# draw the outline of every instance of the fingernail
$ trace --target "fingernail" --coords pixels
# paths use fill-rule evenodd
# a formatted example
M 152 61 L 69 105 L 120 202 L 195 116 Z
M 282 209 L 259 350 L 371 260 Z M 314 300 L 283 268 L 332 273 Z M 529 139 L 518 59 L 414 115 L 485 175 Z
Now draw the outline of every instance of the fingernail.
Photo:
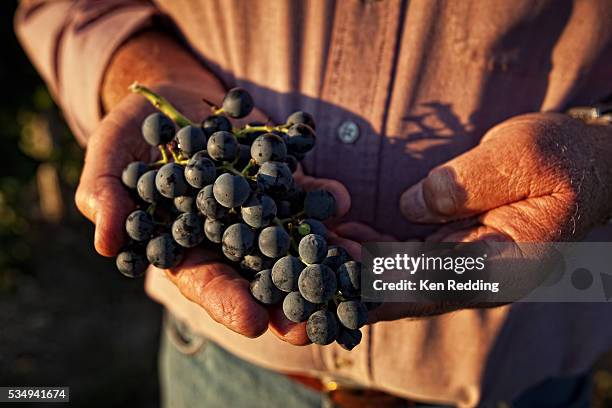
M 412 221 L 421 222 L 428 218 L 429 214 L 423 195 L 422 181 L 413 186 L 403 193 L 401 199 L 403 213 L 406 218 Z

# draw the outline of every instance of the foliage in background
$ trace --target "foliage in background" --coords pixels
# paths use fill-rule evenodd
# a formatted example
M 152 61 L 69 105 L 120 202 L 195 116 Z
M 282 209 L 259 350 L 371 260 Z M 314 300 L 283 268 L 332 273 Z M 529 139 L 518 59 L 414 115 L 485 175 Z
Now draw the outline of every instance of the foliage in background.
M 60 188 L 74 186 L 78 180 L 82 158 L 82 153 L 64 123 L 46 88 L 19 46 L 13 31 L 13 16 L 17 1 L 1 1 L 0 7 L 0 82 L 3 86 L 5 98 L 0 98 L 0 151 L 3 157 L 0 167 L 0 293 L 14 288 L 19 275 L 29 271 L 29 259 L 31 255 L 30 236 L 36 232 L 32 222 L 50 220 L 41 213 L 40 183 L 49 191 L 48 180 L 57 180 L 56 186 Z M 53 220 L 58 222 L 63 210 L 56 208 L 56 216 Z M 60 205 L 55 198 L 55 206 Z

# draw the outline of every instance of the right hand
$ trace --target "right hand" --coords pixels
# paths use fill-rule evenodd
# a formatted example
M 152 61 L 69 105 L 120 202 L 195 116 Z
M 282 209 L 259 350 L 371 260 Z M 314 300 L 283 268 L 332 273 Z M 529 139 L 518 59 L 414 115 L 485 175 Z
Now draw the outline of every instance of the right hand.
M 96 250 L 104 256 L 115 256 L 128 240 L 124 227 L 125 219 L 136 206 L 121 181 L 121 173 L 127 164 L 136 160 L 147 162 L 155 160 L 159 152 L 147 144 L 142 137 L 140 128 L 143 119 L 154 110 L 141 95 L 128 95 L 110 110 L 89 140 L 82 174 L 76 195 L 76 204 L 80 211 L 96 225 L 94 243 Z M 278 307 L 267 308 L 258 303 L 251 295 L 248 282 L 222 260 L 221 255 L 201 249 L 188 250 L 182 263 L 177 267 L 164 272 L 185 297 L 199 305 L 216 321 L 236 332 L 249 337 L 259 336 L 269 328 L 282 340 L 295 344 L 308 344 L 304 324 L 294 324 L 288 321 Z M 191 87 L 182 87 L 177 85 L 161 84 L 151 88 L 171 102 L 190 119 L 203 118 L 210 113 L 208 106 L 202 102 L 201 95 Z M 326 188 L 336 196 L 340 215 L 348 211 L 350 200 L 347 190 L 338 181 L 317 179 L 301 175 L 297 179 L 306 189 L 317 188 Z M 259 112 L 255 112 L 247 119 L 261 121 L 267 119 Z M 151 266 L 147 273 L 161 273 L 158 269 Z

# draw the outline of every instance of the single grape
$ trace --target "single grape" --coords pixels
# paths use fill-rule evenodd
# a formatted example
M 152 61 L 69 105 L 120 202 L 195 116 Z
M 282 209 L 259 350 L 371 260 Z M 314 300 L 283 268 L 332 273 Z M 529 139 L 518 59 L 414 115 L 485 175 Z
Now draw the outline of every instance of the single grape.
M 287 200 L 281 200 L 276 202 L 277 208 L 277 217 L 281 218 L 288 218 L 292 216 L 291 205 Z
M 260 193 L 251 193 L 248 199 L 242 204 L 240 213 L 245 223 L 256 229 L 262 228 L 267 226 L 274 220 L 277 211 L 275 201 L 268 196 Z
M 343 296 L 350 297 L 358 296 L 360 294 L 361 272 L 361 263 L 354 261 L 348 261 L 343 264 L 337 269 L 338 285 L 338 289 Z
M 135 249 L 128 249 L 118 254 L 116 260 L 116 265 L 119 272 L 128 277 L 133 278 L 142 276 L 144 274 L 149 263 L 144 253 Z
M 180 212 L 185 213 L 196 212 L 197 210 L 195 197 L 187 195 L 188 196 L 179 196 L 174 198 L 173 202 L 176 209 Z
M 221 131 L 232 132 L 232 126 L 229 120 L 224 116 L 216 115 L 212 115 L 207 118 L 202 122 L 201 127 L 205 134 L 209 136 L 216 132 Z
M 162 196 L 169 198 L 174 198 L 178 196 L 186 195 L 189 190 L 189 185 L 185 179 L 183 166 L 173 163 L 167 163 L 158 170 L 155 180 L 156 187 Z
M 286 121 L 286 123 L 289 127 L 295 124 L 303 124 L 308 125 L 311 129 L 316 130 L 315 122 L 313 116 L 307 112 L 301 111 L 296 111 L 289 116 Z
M 222 239 L 222 252 L 231 260 L 237 262 L 242 258 L 252 252 L 254 246 L 255 234 L 246 224 L 240 223 L 232 224 L 224 231 Z
M 260 250 L 262 254 L 271 258 L 278 258 L 284 256 L 289 250 L 291 242 L 289 235 L 282 227 L 276 226 L 270 226 L 263 229 L 260 233 L 258 241 L 259 250 Z
M 177 243 L 176 243 L 170 234 L 164 233 L 150 240 L 146 247 L 146 255 L 150 263 L 159 268 L 166 269 L 174 267 L 178 265 L 182 259 L 183 255 L 183 248 Z
M 226 227 L 225 223 L 222 221 L 209 218 L 206 218 L 204 225 L 204 231 L 207 238 L 212 242 L 218 244 L 222 242 L 222 237 Z
M 155 226 L 151 215 L 144 211 L 140 210 L 136 210 L 131 213 L 128 216 L 125 223 L 126 232 L 130 238 L 136 241 L 146 241 L 152 236 Z
M 291 255 L 286 255 L 275 262 L 272 268 L 272 280 L 279 289 L 285 292 L 290 292 L 298 290 L 298 282 L 299 276 L 305 266 L 299 259 Z
M 255 298 L 262 303 L 268 305 L 278 304 L 283 298 L 283 292 L 278 289 L 272 282 L 270 268 L 257 273 L 250 284 L 250 291 Z
M 291 172 L 288 166 L 284 163 L 280 162 L 269 161 L 262 164 L 257 173 L 257 183 L 264 192 L 271 194 L 283 194 L 287 193 L 293 184 L 293 180 Z
M 212 159 L 220 161 L 233 161 L 238 157 L 239 151 L 239 144 L 233 134 L 227 131 L 218 131 L 211 135 L 207 143 L 207 151 Z
M 298 246 L 298 252 L 302 261 L 307 264 L 314 264 L 323 262 L 327 253 L 327 243 L 324 237 L 316 234 L 308 234 L 301 239 Z
M 187 248 L 193 247 L 201 243 L 204 238 L 204 229 L 202 220 L 198 214 L 194 213 L 184 213 L 179 215 L 173 223 L 171 229 L 174 240 L 180 245 Z
M 286 296 L 283 302 L 283 311 L 286 318 L 295 323 L 306 321 L 316 309 L 317 306 L 303 298 L 299 291 L 295 291 L 286 295 Z
M 175 126 L 173 121 L 169 117 L 159 112 L 155 112 L 146 117 L 142 124 L 142 133 L 146 142 L 152 146 L 157 146 L 169 143 L 175 137 Z
M 360 301 L 352 300 L 340 302 L 338 305 L 336 312 L 338 319 L 343 326 L 349 329 L 357 330 L 363 326 L 367 322 L 368 314 L 366 306 Z
M 254 104 L 252 97 L 245 89 L 236 87 L 238 88 L 232 88 L 224 97 L 222 105 L 223 112 L 229 116 L 237 119 L 245 117 L 252 111 Z
M 138 161 L 132 162 L 123 170 L 121 178 L 122 181 L 125 186 L 131 189 L 136 189 L 139 178 L 148 170 L 148 166 L 145 163 Z
M 335 214 L 336 202 L 334 196 L 329 192 L 325 190 L 312 190 L 307 192 L 304 201 L 304 211 L 307 217 L 320 220 L 324 220 Z
M 333 313 L 326 310 L 317 310 L 308 319 L 306 329 L 308 337 L 313 343 L 321 345 L 327 345 L 332 343 L 337 338 L 339 331 L 339 326 L 336 318 Z
M 185 168 L 184 173 L 185 178 L 189 185 L 195 188 L 202 188 L 209 184 L 213 183 L 216 177 L 217 171 L 214 162 L 208 158 L 202 156 L 204 155 L 199 152 L 189 160 Z
M 240 143 L 239 146 L 239 151 L 238 158 L 234 164 L 234 167 L 238 169 L 242 169 L 248 165 L 251 159 L 250 146 L 242 143 Z
M 158 171 L 156 170 L 149 170 L 142 175 L 139 179 L 137 185 L 137 190 L 139 197 L 143 200 L 148 203 L 154 203 L 160 199 L 161 195 L 155 186 L 155 182 Z
M 281 161 L 285 160 L 287 153 L 287 149 L 285 143 L 282 138 L 272 133 L 265 133 L 257 138 L 253 143 L 250 150 L 251 158 L 258 164 L 262 164 L 268 161 Z
M 342 327 L 336 340 L 338 344 L 348 351 L 352 350 L 355 347 L 360 343 L 362 338 L 362 334 L 360 330 L 355 330 L 349 329 Z
M 287 150 L 292 153 L 303 154 L 309 152 L 314 147 L 316 139 L 314 130 L 307 125 L 298 123 L 291 126 L 287 133 Z
M 201 128 L 191 125 L 187 125 L 179 130 L 176 134 L 176 137 L 178 141 L 179 147 L 183 152 L 189 156 L 191 156 L 197 152 L 202 150 L 206 148 L 206 136 L 204 132 Z
M 313 303 L 322 304 L 331 299 L 335 293 L 337 288 L 336 277 L 333 271 L 324 265 L 318 264 L 314 264 L 306 267 L 301 273 L 298 280 L 298 288 L 303 297 Z
M 249 184 L 243 176 L 228 173 L 224 173 L 217 178 L 213 185 L 213 194 L 218 203 L 227 208 L 232 208 L 241 206 L 248 198 L 251 190 Z
M 311 233 L 325 237 L 327 236 L 327 229 L 323 223 L 315 219 L 309 218 L 301 222 L 298 226 L 298 230 L 301 235 L 307 235 Z
M 227 216 L 228 212 L 228 209 L 219 204 L 215 198 L 213 192 L 213 185 L 208 185 L 199 191 L 196 197 L 196 205 L 199 211 L 208 218 L 216 220 L 217 219 L 221 219 Z
M 297 170 L 299 163 L 299 161 L 292 155 L 287 155 L 285 159 L 285 162 L 289 168 L 292 173 L 295 173 L 296 169 Z
M 325 258 L 322 263 L 327 266 L 335 272 L 341 265 L 350 260 L 350 257 L 347 251 L 343 248 L 338 246 L 333 245 L 328 247 L 328 250 Z

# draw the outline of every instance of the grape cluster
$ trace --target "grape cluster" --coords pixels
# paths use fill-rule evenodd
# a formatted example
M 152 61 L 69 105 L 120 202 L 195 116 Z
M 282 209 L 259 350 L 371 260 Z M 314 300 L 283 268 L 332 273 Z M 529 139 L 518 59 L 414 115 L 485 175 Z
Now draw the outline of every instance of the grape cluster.
M 313 343 L 326 345 L 336 341 L 349 351 L 361 341 L 360 328 L 367 322 L 368 308 L 360 299 L 361 264 L 352 260 L 344 248 L 327 244 L 324 220 L 334 215 L 336 204 L 333 195 L 323 190 L 304 191 L 295 183 L 292 175 L 298 163 L 315 146 L 315 122 L 309 113 L 298 111 L 289 116 L 284 125 L 253 123 L 241 128 L 233 128 L 228 118 L 244 118 L 254 107 L 252 97 L 244 89 L 234 88 L 226 95 L 220 108 L 212 106 L 212 114 L 199 124 L 194 124 L 183 116 L 167 101 L 137 83 L 132 89 L 148 98 L 161 111 L 149 115 L 142 124 L 142 134 L 147 143 L 160 149 L 162 159 L 154 163 L 132 162 L 122 173 L 123 184 L 132 191 L 139 207 L 126 218 L 125 226 L 130 242 L 116 260 L 119 271 L 130 278 L 142 275 L 149 264 L 162 268 L 177 267 L 188 247 L 205 246 L 221 252 L 249 280 L 252 296 L 264 305 L 279 305 L 290 322 L 306 322 L 307 335 Z

